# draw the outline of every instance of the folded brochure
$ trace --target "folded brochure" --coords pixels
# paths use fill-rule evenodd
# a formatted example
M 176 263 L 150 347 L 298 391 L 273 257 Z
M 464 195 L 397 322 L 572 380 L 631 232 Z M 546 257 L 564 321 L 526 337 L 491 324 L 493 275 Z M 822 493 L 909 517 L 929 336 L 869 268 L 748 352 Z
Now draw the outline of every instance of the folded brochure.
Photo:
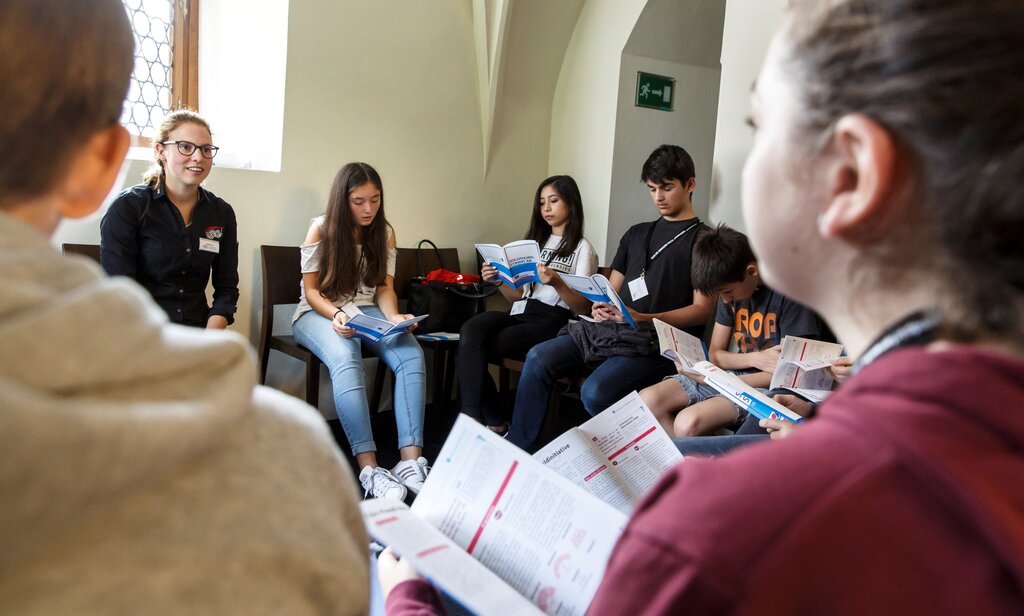
M 346 326 L 353 328 L 355 331 L 354 335 L 373 343 L 377 342 L 383 337 L 400 333 L 407 330 L 413 325 L 427 318 L 429 315 L 416 316 L 396 324 L 386 320 L 376 318 L 363 314 L 359 314 L 354 316 L 346 322 Z

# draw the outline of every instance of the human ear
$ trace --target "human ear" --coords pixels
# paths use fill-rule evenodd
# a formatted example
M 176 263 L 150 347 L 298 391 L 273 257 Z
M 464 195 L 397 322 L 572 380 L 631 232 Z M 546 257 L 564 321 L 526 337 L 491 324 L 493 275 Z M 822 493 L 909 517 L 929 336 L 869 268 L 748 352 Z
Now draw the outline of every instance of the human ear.
M 892 134 L 870 117 L 855 114 L 842 117 L 835 125 L 830 146 L 833 158 L 827 169 L 828 206 L 818 219 L 819 233 L 826 237 L 837 237 L 856 242 L 868 242 L 884 234 L 898 216 L 899 206 L 891 197 L 896 193 L 898 153 Z
M 130 143 L 130 139 L 127 130 L 119 125 L 113 125 L 95 133 L 87 139 L 85 143 L 74 157 L 62 183 L 60 210 L 61 215 L 68 218 L 81 218 L 94 212 L 103 202 L 117 177 Z

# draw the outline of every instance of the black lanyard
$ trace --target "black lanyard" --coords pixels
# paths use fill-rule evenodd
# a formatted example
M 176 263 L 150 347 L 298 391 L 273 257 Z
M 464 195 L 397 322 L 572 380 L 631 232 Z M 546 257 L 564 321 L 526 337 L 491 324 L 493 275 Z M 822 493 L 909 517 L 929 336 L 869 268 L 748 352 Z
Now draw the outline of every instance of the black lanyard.
M 650 247 L 654 232 L 657 224 L 663 219 L 659 218 L 651 226 L 648 232 L 645 244 L 645 264 L 640 276 L 641 277 L 645 276 L 646 271 L 658 256 L 680 237 L 701 223 L 699 219 L 691 225 L 678 233 L 664 244 L 656 251 L 652 255 L 650 252 Z
M 936 313 L 918 311 L 902 319 L 882 333 L 867 349 L 855 363 L 852 370 L 853 375 L 883 355 L 897 349 L 925 345 L 934 341 L 940 320 Z

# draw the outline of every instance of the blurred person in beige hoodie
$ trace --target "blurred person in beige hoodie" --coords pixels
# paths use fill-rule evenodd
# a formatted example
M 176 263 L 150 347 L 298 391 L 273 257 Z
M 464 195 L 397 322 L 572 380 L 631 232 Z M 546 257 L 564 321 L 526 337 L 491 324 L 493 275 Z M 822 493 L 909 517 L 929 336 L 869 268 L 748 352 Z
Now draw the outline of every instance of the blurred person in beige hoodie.
M 316 412 L 290 397 L 256 386 L 253 355 L 245 339 L 231 332 L 206 332 L 173 325 L 143 289 L 127 279 L 105 279 L 96 264 L 61 257 L 48 240 L 62 217 L 82 217 L 98 209 L 117 178 L 130 138 L 118 121 L 133 64 L 131 31 L 121 0 L 3 0 L 0 9 L 0 419 L 0 611 L 23 614 L 94 613 L 365 613 L 369 594 L 367 541 L 358 510 L 353 476 Z

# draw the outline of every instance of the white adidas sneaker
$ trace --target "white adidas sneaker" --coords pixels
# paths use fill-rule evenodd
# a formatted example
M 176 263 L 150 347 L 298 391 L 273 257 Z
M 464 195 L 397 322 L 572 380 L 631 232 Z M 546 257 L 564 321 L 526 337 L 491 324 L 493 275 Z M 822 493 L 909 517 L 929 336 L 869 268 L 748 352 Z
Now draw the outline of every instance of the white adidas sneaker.
M 415 460 L 402 460 L 396 466 L 391 469 L 391 473 L 409 490 L 415 494 L 419 493 L 430 470 L 427 459 L 422 456 Z
M 362 470 L 359 475 L 360 482 L 365 491 L 364 498 L 392 498 L 398 500 L 404 500 L 407 494 L 406 486 L 388 470 L 383 468 L 366 466 Z

